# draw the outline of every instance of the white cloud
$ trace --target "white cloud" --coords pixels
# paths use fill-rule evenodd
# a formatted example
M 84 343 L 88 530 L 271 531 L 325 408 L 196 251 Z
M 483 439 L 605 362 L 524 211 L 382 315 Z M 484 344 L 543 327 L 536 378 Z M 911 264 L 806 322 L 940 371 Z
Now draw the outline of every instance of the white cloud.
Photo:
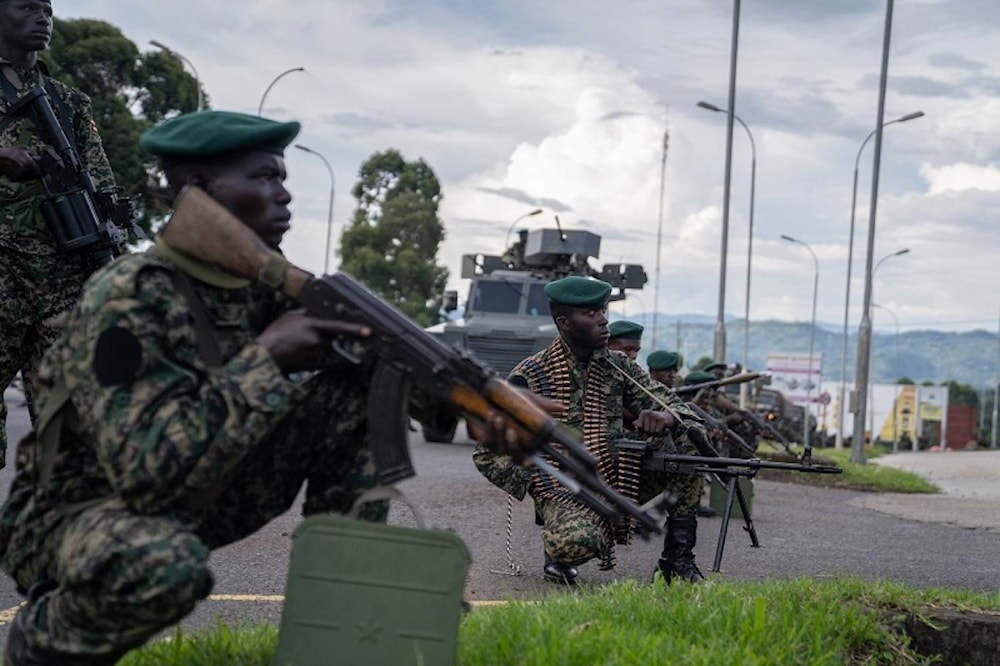
M 698 0 L 654 0 L 475 3 L 405 3 L 398 0 L 301 0 L 292 8 L 282 0 L 247 0 L 237 13 L 223 3 L 145 0 L 75 0 L 58 15 L 100 17 L 118 26 L 142 48 L 158 38 L 193 61 L 216 107 L 254 112 L 268 81 L 287 68 L 304 65 L 309 73 L 290 75 L 270 92 L 267 114 L 304 121 L 301 141 L 329 158 L 336 178 L 335 229 L 352 213 L 350 190 L 359 165 L 373 152 L 395 146 L 409 158 L 423 157 L 437 172 L 446 192 L 441 212 L 449 234 L 440 256 L 456 277 L 462 252 L 499 253 L 510 222 L 538 204 L 547 211 L 522 223 L 533 228 L 551 224 L 556 211 L 566 226 L 584 226 L 605 236 L 599 263 L 624 261 L 644 264 L 652 280 L 656 254 L 663 128 L 669 122 L 660 287 L 667 310 L 714 314 L 717 304 L 725 148 L 725 116 L 694 107 L 699 98 L 726 106 L 732 4 Z M 893 126 L 884 132 L 874 258 L 906 246 L 912 251 L 879 269 L 878 298 L 898 313 L 901 323 L 946 328 L 993 327 L 1000 270 L 993 255 L 1000 245 L 997 195 L 1000 158 L 999 48 L 995 39 L 1000 3 L 953 0 L 896 4 L 885 119 L 922 109 L 925 118 Z M 805 240 L 817 253 L 821 266 L 819 320 L 842 321 L 853 166 L 862 141 L 875 125 L 884 7 L 866 0 L 814 3 L 763 0 L 742 6 L 736 110 L 756 139 L 757 157 L 752 318 L 808 319 L 812 269 L 803 251 L 777 239 L 783 233 Z M 330 182 L 317 158 L 294 150 L 287 156 L 297 222 L 286 243 L 289 256 L 315 271 L 321 268 Z M 726 310 L 741 314 L 744 308 L 750 157 L 746 136 L 734 127 Z M 873 140 L 860 160 L 852 294 L 859 303 L 866 245 Z M 651 306 L 650 285 L 640 299 Z

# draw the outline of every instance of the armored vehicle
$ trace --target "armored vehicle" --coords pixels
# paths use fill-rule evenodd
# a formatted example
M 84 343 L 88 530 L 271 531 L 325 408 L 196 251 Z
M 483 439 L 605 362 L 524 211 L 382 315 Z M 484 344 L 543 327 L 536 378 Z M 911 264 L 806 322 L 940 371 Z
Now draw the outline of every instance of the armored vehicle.
M 549 345 L 557 334 L 543 289 L 549 281 L 571 275 L 599 278 L 613 285 L 612 301 L 625 299 L 625 289 L 641 289 L 649 279 L 641 265 L 633 264 L 609 264 L 598 270 L 589 265 L 589 259 L 599 257 L 601 236 L 587 231 L 558 228 L 518 231 L 518 239 L 501 255 L 463 254 L 461 278 L 471 280 L 462 318 L 430 327 L 428 331 L 439 336 L 447 343 L 467 351 L 505 377 L 518 362 Z M 458 420 L 435 429 L 424 428 L 424 439 L 434 442 L 451 442 Z M 457 293 L 451 292 L 445 295 L 445 311 L 458 310 Z

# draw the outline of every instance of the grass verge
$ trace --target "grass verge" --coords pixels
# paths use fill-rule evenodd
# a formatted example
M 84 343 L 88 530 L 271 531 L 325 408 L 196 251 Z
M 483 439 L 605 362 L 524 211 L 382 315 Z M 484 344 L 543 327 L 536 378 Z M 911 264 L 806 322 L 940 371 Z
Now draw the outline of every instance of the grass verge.
M 873 492 L 920 493 L 937 493 L 941 490 L 934 484 L 914 473 L 886 466 L 874 464 L 857 464 L 849 461 L 850 449 L 813 449 L 812 461 L 817 464 L 837 465 L 844 470 L 839 474 L 824 474 L 793 472 L 772 470 L 761 470 L 758 474 L 759 479 L 799 483 L 825 487 L 850 489 Z M 794 458 L 790 457 L 783 453 L 771 453 L 762 449 L 758 451 L 761 459 L 794 462 Z M 877 458 L 889 452 L 887 448 L 877 446 L 866 449 L 866 459 Z
M 946 589 L 917 590 L 889 583 L 874 584 L 848 578 L 823 580 L 801 579 L 760 583 L 714 580 L 698 585 L 643 585 L 631 580 L 589 588 L 535 602 L 514 602 L 475 610 L 462 619 L 458 663 L 467 666 L 633 664 L 647 666 L 674 664 L 799 664 L 822 665 L 866 664 L 875 665 L 928 664 L 934 661 L 913 651 L 899 628 L 902 619 L 911 614 L 925 616 L 937 608 L 1000 613 L 1000 597 Z M 231 628 L 221 627 L 209 632 L 177 636 L 129 654 L 118 666 L 268 666 L 278 644 L 276 627 Z

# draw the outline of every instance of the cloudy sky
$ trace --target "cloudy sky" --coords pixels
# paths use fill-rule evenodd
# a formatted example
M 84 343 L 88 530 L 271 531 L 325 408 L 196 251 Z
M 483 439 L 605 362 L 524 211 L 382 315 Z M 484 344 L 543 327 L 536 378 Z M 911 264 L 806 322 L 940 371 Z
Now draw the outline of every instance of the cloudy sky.
M 602 234 L 601 256 L 590 263 L 642 263 L 651 283 L 625 306 L 628 314 L 651 310 L 714 315 L 718 313 L 727 116 L 696 107 L 700 99 L 724 108 L 728 103 L 733 7 L 731 0 L 251 0 L 220 2 L 185 0 L 55 0 L 60 18 L 99 18 L 115 25 L 144 50 L 156 39 L 189 59 L 216 108 L 256 113 L 269 84 L 286 69 L 305 67 L 278 80 L 264 99 L 264 116 L 302 121 L 301 143 L 327 157 L 335 175 L 334 235 L 355 207 L 350 193 L 360 164 L 375 151 L 396 147 L 409 159 L 425 158 L 444 185 L 441 215 L 448 233 L 439 258 L 457 279 L 463 252 L 502 253 L 505 235 L 514 220 L 538 206 L 545 212 L 522 221 L 526 229 L 553 225 L 556 214 L 564 226 Z M 874 262 L 904 248 L 911 251 L 882 263 L 874 280 L 875 331 L 900 329 L 996 330 L 1000 298 L 1000 53 L 1000 4 L 994 0 L 896 0 L 884 120 L 922 111 L 926 116 L 885 128 L 873 254 Z M 843 323 L 854 168 L 862 144 L 878 123 L 878 92 L 886 9 L 884 0 L 753 0 L 741 3 L 735 111 L 753 133 L 756 166 L 750 319 L 810 320 L 814 265 L 807 248 L 779 239 L 784 233 L 810 245 L 819 262 L 818 321 L 839 325 Z M 316 272 L 323 269 L 330 177 L 318 156 L 292 149 L 286 156 L 297 221 L 284 246 L 291 259 Z M 741 318 L 745 309 L 752 157 L 747 131 L 734 125 L 725 311 Z M 850 327 L 856 331 L 862 301 L 875 137 L 860 151 Z M 660 204 L 664 133 L 669 132 L 662 215 Z

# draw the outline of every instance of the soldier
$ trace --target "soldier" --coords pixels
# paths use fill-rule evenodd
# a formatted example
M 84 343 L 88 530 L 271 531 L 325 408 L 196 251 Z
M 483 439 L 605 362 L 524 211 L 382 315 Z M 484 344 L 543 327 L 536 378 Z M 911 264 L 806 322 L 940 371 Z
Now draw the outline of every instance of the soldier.
M 531 391 L 566 405 L 566 411 L 557 416 L 564 424 L 582 434 L 585 445 L 597 459 L 600 475 L 607 481 L 624 490 L 607 442 L 624 437 L 623 413 L 626 409 L 635 415 L 636 430 L 661 435 L 670 432 L 674 443 L 688 454 L 696 451 L 687 436 L 706 436 L 701 423 L 668 388 L 650 380 L 644 369 L 623 354 L 607 350 L 608 332 L 607 305 L 612 286 L 604 282 L 572 275 L 549 283 L 545 288 L 558 335 L 548 348 L 519 363 L 510 374 L 510 382 L 527 386 Z M 602 569 L 614 568 L 614 543 L 627 541 L 620 527 L 612 526 L 575 499 L 567 489 L 545 473 L 518 466 L 508 457 L 478 446 L 473 456 L 476 467 L 493 483 L 519 500 L 530 494 L 541 522 L 545 559 L 542 575 L 550 582 L 573 584 L 578 576 L 577 566 L 598 557 Z M 701 490 L 701 478 L 697 475 L 678 475 L 671 486 L 678 500 L 667 519 L 664 548 L 656 569 L 668 582 L 676 578 L 691 581 L 702 579 L 694 557 L 697 523 L 695 514 Z M 645 494 L 664 489 L 666 475 L 658 474 L 658 486 Z
M 649 354 L 646 360 L 650 377 L 668 387 L 675 388 L 679 385 L 681 381 L 677 374 L 681 366 L 682 361 L 681 357 L 678 353 L 669 351 L 656 351 Z
M 208 560 L 211 550 L 246 537 L 289 508 L 306 481 L 304 513 L 347 512 L 357 497 L 376 482 L 367 439 L 366 403 L 371 361 L 361 341 L 370 331 L 355 324 L 311 318 L 276 291 L 250 283 L 183 254 L 158 239 L 153 250 L 121 258 L 93 275 L 58 340 L 44 356 L 39 375 L 40 429 L 23 440 L 18 448 L 17 473 L 0 517 L 0 554 L 4 568 L 28 597 L 10 626 L 5 654 L 7 665 L 107 665 L 190 612 L 213 589 Z M 291 225 L 283 152 L 299 131 L 299 124 L 222 111 L 202 111 L 170 119 L 143 134 L 140 145 L 161 159 L 172 192 L 196 185 L 255 232 L 269 246 L 276 249 Z M 347 364 L 333 351 L 335 337 L 356 345 L 362 366 Z M 363 505 L 361 519 L 384 521 L 388 506 L 382 502 Z M 494 425 L 484 436 L 506 442 L 516 456 L 520 446 Z
M 74 143 L 82 161 L 98 188 L 114 186 L 113 176 L 94 121 L 90 100 L 82 92 L 49 77 L 44 64 L 37 59 L 37 53 L 47 48 L 52 34 L 52 8 L 50 0 L 0 0 L 0 85 L 3 91 L 0 118 L 0 269 L 0 389 L 7 388 L 20 370 L 32 420 L 36 415 L 30 398 L 41 356 L 58 335 L 57 318 L 74 304 L 92 267 L 87 265 L 83 254 L 56 255 L 55 241 L 38 206 L 44 195 L 38 158 L 46 145 L 39 128 L 29 115 L 7 113 L 10 106 L 25 94 L 41 86 L 45 90 L 64 130 Z M 0 399 L 0 468 L 3 464 L 6 451 L 6 404 Z
M 641 340 L 644 329 L 641 325 L 630 321 L 618 320 L 609 324 L 609 336 L 607 345 L 608 349 L 623 352 L 633 361 L 635 361 L 641 348 Z

